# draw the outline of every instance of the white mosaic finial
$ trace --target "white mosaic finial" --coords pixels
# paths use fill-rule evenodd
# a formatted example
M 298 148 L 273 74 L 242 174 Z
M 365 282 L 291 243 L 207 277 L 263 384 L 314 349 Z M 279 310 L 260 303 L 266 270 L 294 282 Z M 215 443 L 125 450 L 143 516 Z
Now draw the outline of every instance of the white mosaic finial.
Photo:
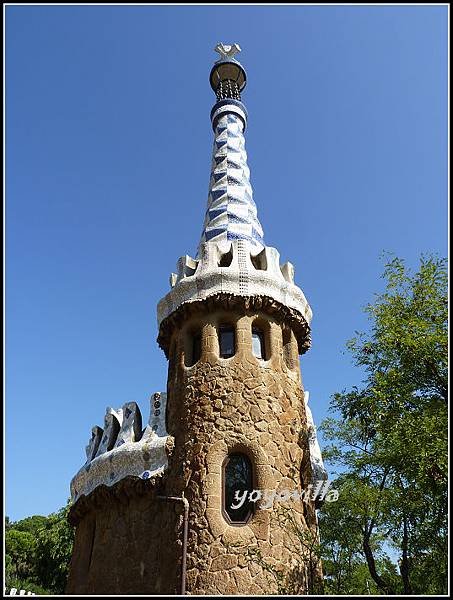
M 229 242 L 233 240 L 246 240 L 255 254 L 264 248 L 263 231 L 257 215 L 257 208 L 253 198 L 253 192 L 250 180 L 250 171 L 248 166 L 244 132 L 246 116 L 239 103 L 230 105 L 223 103 L 214 107 L 220 106 L 212 115 L 215 137 L 213 147 L 211 173 L 209 187 L 207 207 L 198 253 L 203 242 Z
M 215 46 L 214 50 L 219 53 L 222 60 L 235 57 L 233 56 L 241 51 L 240 45 L 236 43 L 229 45 L 223 43 L 219 43 Z

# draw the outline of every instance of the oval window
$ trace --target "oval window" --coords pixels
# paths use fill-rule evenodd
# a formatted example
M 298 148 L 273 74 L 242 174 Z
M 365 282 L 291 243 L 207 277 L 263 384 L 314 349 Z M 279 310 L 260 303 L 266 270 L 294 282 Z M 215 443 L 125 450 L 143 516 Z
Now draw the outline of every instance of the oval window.
M 253 474 L 251 461 L 246 455 L 237 453 L 229 455 L 224 462 L 223 471 L 223 509 L 228 521 L 234 524 L 244 524 L 249 520 L 254 508 L 254 503 L 249 501 L 249 496 L 253 489 Z

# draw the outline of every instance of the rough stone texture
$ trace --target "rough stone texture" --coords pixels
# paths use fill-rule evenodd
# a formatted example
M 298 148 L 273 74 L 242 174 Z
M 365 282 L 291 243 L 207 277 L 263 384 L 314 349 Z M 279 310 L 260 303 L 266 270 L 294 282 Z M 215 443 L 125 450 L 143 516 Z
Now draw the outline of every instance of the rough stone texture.
M 258 547 L 264 559 L 290 575 L 292 554 L 296 543 L 275 517 L 276 505 L 270 509 L 258 509 L 245 526 L 233 526 L 226 521 L 222 512 L 222 465 L 228 453 L 238 451 L 246 453 L 252 460 L 256 489 L 280 490 L 288 489 L 301 491 L 301 475 L 305 482 L 311 479 L 310 463 L 302 458 L 309 455 L 305 437 L 299 433 L 306 430 L 305 406 L 295 336 L 291 333 L 289 347 L 283 352 L 282 324 L 267 315 L 244 310 L 240 311 L 213 311 L 201 317 L 198 313 L 187 320 L 182 328 L 174 331 L 171 341 L 168 389 L 167 421 L 169 430 L 175 437 L 175 451 L 170 459 L 165 484 L 168 491 L 177 496 L 184 492 L 191 506 L 189 522 L 192 535 L 189 540 L 188 555 L 188 592 L 195 594 L 226 594 L 277 593 L 276 582 L 268 578 L 262 567 L 244 558 L 248 548 Z M 236 325 L 236 354 L 230 359 L 219 358 L 217 328 L 224 323 Z M 291 506 L 301 527 L 316 531 L 316 519 L 313 504 L 290 500 Z M 264 333 L 269 360 L 259 360 L 252 355 L 251 324 L 258 324 Z M 189 352 L 191 335 L 198 330 L 202 333 L 202 357 L 194 366 L 186 367 L 185 354 Z M 299 472 L 303 464 L 306 473 Z
M 181 551 L 175 540 L 181 538 L 179 531 L 181 510 L 179 506 L 157 499 L 156 482 L 130 478 L 123 480 L 111 489 L 105 486 L 96 488 L 90 496 L 81 498 L 71 510 L 70 519 L 72 524 L 77 525 L 74 549 L 66 592 L 68 594 L 147 594 L 174 593 L 179 591 L 180 575 L 178 568 Z
M 101 487 L 75 504 L 71 512 L 71 520 L 78 525 L 67 594 L 177 594 L 180 589 L 182 542 L 182 506 L 157 499 L 157 495 L 186 496 L 190 504 L 187 567 L 187 594 L 265 594 L 278 592 L 276 583 L 256 561 L 251 560 L 246 553 L 251 549 L 259 550 L 264 559 L 290 576 L 300 569 L 294 561 L 296 542 L 276 519 L 276 507 L 256 510 L 246 525 L 234 526 L 228 523 L 222 512 L 222 465 L 229 452 L 239 451 L 247 454 L 253 463 L 255 489 L 301 491 L 302 482 L 310 481 L 312 476 L 307 443 L 305 405 L 298 358 L 297 338 L 277 313 L 268 314 L 248 309 L 201 311 L 195 305 L 192 314 L 186 310 L 186 321 L 177 327 L 167 321 L 170 331 L 160 332 L 169 342 L 169 366 L 167 396 L 167 430 L 175 447 L 167 447 L 168 469 L 151 483 L 131 478 L 125 479 L 111 488 Z M 302 528 L 317 532 L 316 517 L 313 502 L 290 501 L 294 516 Z M 234 325 L 236 332 L 236 354 L 229 359 L 219 358 L 218 327 L 222 324 Z M 266 360 L 259 360 L 252 355 L 252 324 L 259 325 L 265 334 Z M 202 355 L 197 363 L 190 367 L 191 337 L 201 330 Z M 307 593 L 306 574 L 298 575 L 299 593 Z

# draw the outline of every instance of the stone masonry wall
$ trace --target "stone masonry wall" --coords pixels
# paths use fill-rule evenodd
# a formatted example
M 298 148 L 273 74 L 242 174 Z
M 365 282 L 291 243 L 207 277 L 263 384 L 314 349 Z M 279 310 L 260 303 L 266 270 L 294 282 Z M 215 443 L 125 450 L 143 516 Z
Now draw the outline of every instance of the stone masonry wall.
M 169 461 L 169 469 L 165 484 L 168 493 L 180 495 L 183 490 L 190 503 L 187 587 L 188 593 L 209 594 L 264 594 L 278 592 L 275 580 L 267 575 L 261 566 L 246 556 L 248 550 L 257 549 L 265 561 L 290 575 L 297 567 L 296 557 L 301 548 L 277 520 L 276 509 L 258 509 L 245 526 L 230 525 L 222 514 L 222 464 L 229 453 L 237 451 L 247 454 L 254 465 L 254 489 L 285 490 L 301 490 L 302 480 L 309 483 L 311 475 L 305 435 L 306 421 L 296 339 L 290 331 L 283 333 L 281 324 L 263 314 L 225 311 L 218 311 L 207 315 L 198 314 L 187 320 L 182 330 L 174 332 L 171 344 L 168 386 L 167 429 L 175 438 L 175 451 Z M 235 325 L 236 331 L 236 354 L 230 358 L 219 358 L 218 327 L 223 324 Z M 313 503 L 290 502 L 296 520 L 303 529 L 316 533 L 316 520 Z M 264 332 L 269 360 L 259 360 L 252 354 L 252 325 L 258 325 Z M 192 335 L 202 333 L 202 357 L 194 366 L 186 366 Z M 298 592 L 306 593 L 307 584 L 303 576 Z
M 77 528 L 66 593 L 79 595 L 106 594 L 130 595 L 145 594 L 169 594 L 178 593 L 180 588 L 180 572 L 178 568 L 181 552 L 182 511 L 179 506 L 157 499 L 160 482 L 144 481 L 129 477 L 111 488 L 104 486 L 97 488 L 87 497 L 79 500 L 70 514 L 70 520 Z
M 164 475 L 150 482 L 128 477 L 111 488 L 101 486 L 75 504 L 70 513 L 71 523 L 78 525 L 66 594 L 179 594 L 181 581 L 182 535 L 182 506 L 157 499 L 160 495 L 186 496 L 190 504 L 187 567 L 187 594 L 265 594 L 279 592 L 276 582 L 249 552 L 260 552 L 263 560 L 297 580 L 292 593 L 308 593 L 308 566 L 298 564 L 301 550 L 297 541 L 278 520 L 276 507 L 256 510 L 246 525 L 230 525 L 222 514 L 222 465 L 228 453 L 239 451 L 248 455 L 253 464 L 255 489 L 282 490 L 301 490 L 311 479 L 306 430 L 306 420 L 296 338 L 276 317 L 247 310 L 203 312 L 198 303 L 183 326 L 166 333 L 170 339 L 167 412 L 167 430 L 174 441 L 174 447 L 168 447 L 169 465 Z M 287 503 L 301 528 L 316 535 L 317 527 L 313 502 L 291 501 Z M 223 323 L 236 327 L 236 354 L 229 359 L 219 358 L 218 328 Z M 259 360 L 252 355 L 252 323 L 264 330 L 268 360 Z M 196 364 L 188 366 L 192 334 L 202 333 L 202 356 Z

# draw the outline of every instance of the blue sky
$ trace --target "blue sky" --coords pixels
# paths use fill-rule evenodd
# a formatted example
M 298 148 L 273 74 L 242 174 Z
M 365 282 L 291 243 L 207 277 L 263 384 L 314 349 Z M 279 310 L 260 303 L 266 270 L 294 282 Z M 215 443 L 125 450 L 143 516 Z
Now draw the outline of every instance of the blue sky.
M 13 521 L 32 514 L 48 514 L 66 504 L 70 480 L 85 460 L 84 448 L 94 424 L 102 425 L 105 408 L 136 400 L 147 420 L 149 395 L 166 387 L 166 360 L 157 346 L 156 304 L 169 289 L 168 278 L 181 254 L 195 255 L 206 206 L 213 136 L 208 115 L 215 99 L 208 82 L 216 42 L 239 42 L 249 82 L 242 99 L 250 112 L 246 140 L 254 196 L 267 245 L 276 247 L 296 267 L 296 281 L 313 307 L 312 348 L 300 361 L 316 423 L 327 417 L 330 395 L 360 382 L 361 375 L 345 351 L 345 342 L 358 330 L 368 327 L 361 308 L 383 288 L 381 251 L 392 251 L 416 268 L 421 252 L 447 255 L 447 6 L 36 6 L 6 7 L 6 472 L 6 512 Z

